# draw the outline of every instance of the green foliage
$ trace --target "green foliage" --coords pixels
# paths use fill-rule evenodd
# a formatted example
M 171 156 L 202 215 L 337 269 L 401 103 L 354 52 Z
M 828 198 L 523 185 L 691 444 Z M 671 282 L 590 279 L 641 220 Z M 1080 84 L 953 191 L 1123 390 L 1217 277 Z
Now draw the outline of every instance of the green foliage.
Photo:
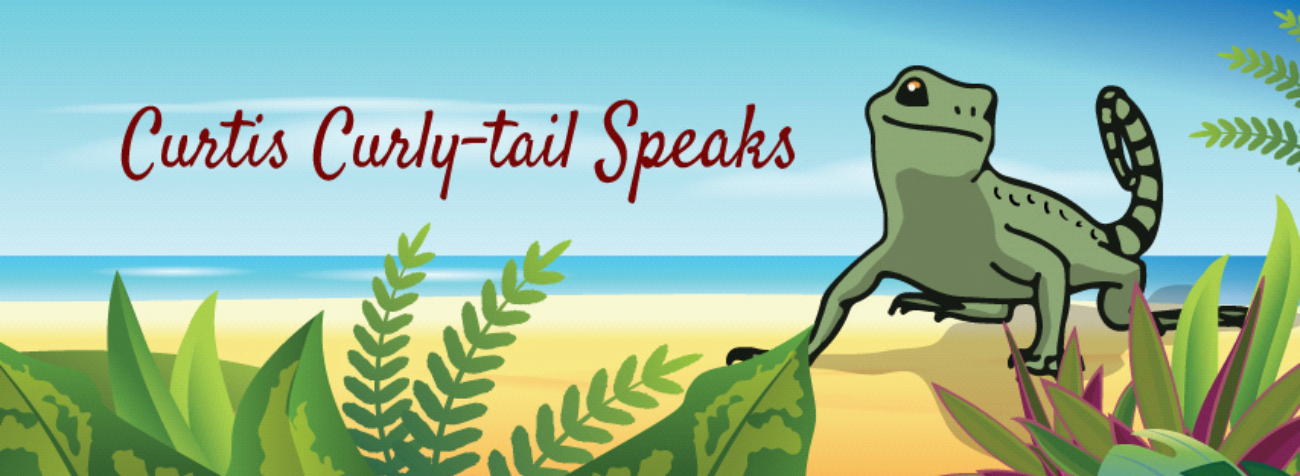
M 123 461 L 152 474 L 171 474 L 214 475 L 212 471 L 124 421 L 104 405 L 97 390 L 86 376 L 78 372 L 38 360 L 0 343 L 0 439 L 5 449 L 0 450 L 0 470 L 6 474 L 119 475 L 117 461 Z
M 215 340 L 215 310 L 217 295 L 215 291 L 197 309 L 182 340 L 171 375 L 170 390 L 195 439 L 201 447 L 216 473 L 225 473 L 229 464 L 234 413 L 219 360 Z
M 276 350 L 254 378 L 241 402 L 235 418 L 233 451 L 229 474 L 234 475 L 264 474 L 313 476 L 318 475 L 372 475 L 372 471 L 351 438 L 335 403 L 326 373 L 322 350 L 322 313 L 310 320 Z
M 382 476 L 398 474 L 405 466 L 395 455 L 394 448 L 402 444 L 408 433 L 407 429 L 399 425 L 398 420 L 413 405 L 409 398 L 397 399 L 411 385 L 408 378 L 392 378 L 407 366 L 409 359 L 403 356 L 393 357 L 409 343 L 411 337 L 397 333 L 413 321 L 412 313 L 395 315 L 417 302 L 418 293 L 397 293 L 422 283 L 426 273 L 410 271 L 431 262 L 435 255 L 430 252 L 421 253 L 420 249 L 432 225 L 427 223 L 410 241 L 403 232 L 398 241 L 398 258 L 388 255 L 384 259 L 385 281 L 378 277 L 372 279 L 374 302 L 363 300 L 362 311 L 370 330 L 358 324 L 353 329 L 355 338 L 369 359 L 352 349 L 348 352 L 349 361 L 361 378 L 346 375 L 343 385 L 366 407 L 350 402 L 344 403 L 342 410 L 351 420 L 370 431 L 350 430 L 359 448 L 380 456 L 367 458 L 376 473 Z
M 108 362 L 106 350 L 71 350 L 69 351 L 28 351 L 24 354 L 45 362 L 76 371 L 88 377 L 98 392 L 99 397 L 110 411 L 114 411 L 108 372 Z M 221 366 L 229 401 L 238 403 L 259 367 L 230 361 L 222 361 Z M 152 357 L 165 378 L 173 373 L 176 358 L 175 354 L 154 352 Z
M 1218 350 L 1218 308 L 1220 283 L 1229 256 L 1223 256 L 1214 262 L 1195 283 L 1187 297 L 1178 319 L 1172 359 L 1173 378 L 1176 383 L 1177 394 L 1181 400 L 1181 407 L 1189 425 L 1194 427 L 1203 402 L 1208 394 L 1216 373 Z
M 114 279 L 109 305 L 107 341 L 110 381 L 118 415 L 124 420 L 159 441 L 205 466 L 214 467 L 190 430 L 177 404 L 166 386 L 149 350 L 123 282 L 119 273 Z
M 570 474 L 578 476 L 755 475 L 804 475 L 816 417 L 807 357 L 808 330 L 775 348 L 748 361 L 707 371 L 695 379 L 686 392 L 683 404 L 664 419 Z M 512 439 L 516 469 L 524 476 L 562 474 L 560 470 L 519 463 L 534 461 L 526 430 L 521 427 L 516 429 Z M 504 455 L 493 451 L 488 463 L 493 476 L 510 475 Z M 689 356 L 672 360 L 659 368 L 659 377 L 694 360 Z M 617 393 L 620 379 L 615 377 L 615 397 L 625 403 Z M 657 350 L 648 361 L 659 361 L 658 355 L 666 350 Z M 651 388 L 643 368 L 642 384 Z M 588 405 L 593 401 L 589 392 Z
M 1300 236 L 1289 208 L 1281 198 L 1277 197 L 1277 212 L 1273 238 L 1260 277 L 1266 283 L 1260 302 L 1258 321 L 1258 330 L 1251 342 L 1241 384 L 1240 397 L 1233 409 L 1233 422 L 1237 421 L 1255 399 L 1267 389 L 1277 377 L 1282 357 L 1290 338 L 1300 301 Z
M 540 455 L 534 460 L 527 430 L 519 425 L 512 435 L 512 442 L 515 467 L 522 476 L 564 474 L 561 470 L 542 466 L 549 460 L 567 464 L 586 464 L 594 459 L 587 450 L 563 444 L 570 438 L 578 442 L 604 444 L 612 441 L 612 436 L 607 430 L 586 423 L 592 419 L 605 423 L 626 426 L 635 422 L 630 412 L 611 406 L 616 402 L 632 408 L 648 409 L 658 407 L 658 402 L 651 395 L 637 390 L 641 386 L 660 393 L 679 394 L 684 391 L 681 386 L 665 377 L 688 366 L 701 358 L 702 354 L 690 354 L 665 362 L 668 351 L 667 345 L 662 345 L 653 352 L 642 367 L 640 380 L 634 382 L 637 365 L 636 355 L 629 356 L 620 367 L 615 377 L 611 396 L 607 399 L 608 375 L 605 369 L 600 369 L 591 380 L 586 398 L 587 413 L 579 415 L 582 399 L 581 393 L 577 385 L 569 386 L 564 395 L 559 420 L 563 433 L 556 437 L 554 412 L 548 404 L 539 408 L 536 419 L 535 438 Z M 504 464 L 505 460 L 499 451 L 493 451 L 489 461 L 489 468 L 494 476 L 511 474 L 507 468 L 493 468 L 491 461 L 498 459 Z
M 1289 29 L 1287 33 L 1293 36 L 1300 35 L 1300 26 L 1297 26 L 1295 14 L 1289 9 L 1288 9 L 1285 14 L 1275 11 L 1274 14 L 1283 21 L 1283 22 L 1277 26 L 1282 29 Z M 1297 41 L 1300 41 L 1300 38 L 1296 38 Z
M 1262 347 L 1273 343 L 1272 336 L 1262 334 L 1264 301 L 1279 294 L 1267 292 L 1267 275 L 1261 280 L 1234 347 L 1220 370 L 1185 363 L 1178 380 L 1198 378 L 1210 382 L 1200 399 L 1194 425 L 1184 426 L 1183 412 L 1189 396 L 1180 399 L 1179 384 L 1190 389 L 1190 382 L 1176 382 L 1146 300 L 1135 293 L 1129 332 L 1131 381 L 1109 417 L 1100 411 L 1101 391 L 1077 394 L 1078 377 L 1069 374 L 1080 363 L 1074 335 L 1062 363 L 1057 382 L 1041 381 L 1057 417 L 1053 426 L 1048 425 L 1034 386 L 1027 378 L 1021 358 L 1012 359 L 1018 375 L 1024 378 L 1019 385 L 1026 418 L 1017 420 L 1029 430 L 1033 440 L 1025 443 L 983 411 L 936 384 L 937 395 L 951 416 L 986 452 L 1021 474 L 1070 474 L 1078 476 L 1103 476 L 1137 474 L 1166 475 L 1231 475 L 1254 476 L 1284 474 L 1275 465 L 1286 465 L 1300 450 L 1300 421 L 1292 419 L 1300 405 L 1300 365 L 1290 371 L 1257 398 L 1243 392 L 1247 388 L 1242 376 L 1257 339 Z M 1189 295 L 1182 320 L 1205 311 L 1210 322 L 1217 322 L 1217 289 L 1227 257 L 1212 264 Z M 1189 354 L 1204 352 L 1214 355 L 1217 343 L 1210 348 L 1193 335 L 1175 340 L 1175 359 L 1186 359 Z M 1245 399 L 1248 411 L 1229 426 L 1231 409 Z M 1147 430 L 1133 433 L 1131 424 L 1135 410 L 1140 413 Z M 1099 370 L 1085 388 L 1091 388 L 1102 377 Z M 1010 348 L 1017 348 L 1014 339 L 1004 326 Z M 1188 331 L 1194 327 L 1180 327 L 1180 332 Z
M 1287 165 L 1300 164 L 1300 148 L 1297 144 L 1297 134 L 1290 121 L 1283 121 L 1280 126 L 1277 119 L 1267 118 L 1267 125 L 1257 117 L 1252 117 L 1249 122 L 1239 116 L 1235 120 L 1218 119 L 1216 123 L 1202 122 L 1203 129 L 1192 133 L 1191 138 L 1207 138 L 1206 147 L 1210 147 L 1217 143 L 1222 148 L 1231 144 L 1238 149 L 1247 144 L 1250 151 L 1254 151 L 1262 146 L 1261 154 L 1273 153 L 1275 160 L 1288 157 Z M 1287 61 L 1280 55 L 1271 54 L 1266 51 L 1232 46 L 1232 51 L 1217 53 L 1220 57 L 1230 60 L 1229 69 L 1239 69 L 1242 74 L 1250 74 L 1256 79 L 1262 79 L 1266 84 L 1274 86 L 1276 92 L 1285 92 L 1286 99 L 1294 101 L 1293 105 L 1300 109 L 1300 68 L 1294 60 Z M 1275 15 L 1283 21 L 1279 26 L 1293 36 L 1300 34 L 1300 29 L 1297 25 L 1295 15 L 1290 9 L 1285 14 L 1275 11 Z
M 410 433 L 412 440 L 395 448 L 398 457 L 412 475 L 456 475 L 478 464 L 481 458 L 476 452 L 464 452 L 449 456 L 482 438 L 482 430 L 470 427 L 448 432 L 449 427 L 465 425 L 487 413 L 487 406 L 481 403 L 456 403 L 483 395 L 494 388 L 495 382 L 486 378 L 464 379 L 471 375 L 479 375 L 501 367 L 505 359 L 496 355 L 475 355 L 480 352 L 509 346 L 517 338 L 509 332 L 491 332 L 494 327 L 503 328 L 524 324 L 532 316 L 527 312 L 506 307 L 541 303 L 547 296 L 540 290 L 524 288 L 530 284 L 541 286 L 558 283 L 565 278 L 561 273 L 545 270 L 569 247 L 570 241 L 563 241 L 542 254 L 539 243 L 533 242 L 524 258 L 521 282 L 515 260 L 509 260 L 503 270 L 499 296 L 496 284 L 489 279 L 484 282 L 480 295 L 480 309 L 476 310 L 472 303 L 466 302 L 462 309 L 462 329 L 465 339 L 451 326 L 446 327 L 442 335 L 447 359 L 435 352 L 428 355 L 427 366 L 441 397 L 425 381 L 415 381 L 413 392 L 424 415 L 437 424 L 435 429 L 418 414 L 409 410 L 401 411 L 402 426 Z M 480 311 L 484 322 L 478 321 Z
M 1288 156 L 1287 165 L 1294 165 L 1300 162 L 1300 143 L 1298 143 L 1296 130 L 1290 121 L 1284 121 L 1280 126 L 1276 119 L 1268 118 L 1267 125 L 1257 117 L 1252 117 L 1249 122 L 1239 116 L 1232 121 L 1225 119 L 1218 119 L 1218 125 L 1208 122 L 1202 122 L 1203 130 L 1192 133 L 1191 138 L 1207 138 L 1206 147 L 1212 147 L 1217 143 L 1220 148 L 1226 147 L 1230 144 L 1238 149 L 1245 145 L 1249 151 L 1259 150 L 1262 155 L 1273 153 L 1274 158 L 1278 160 Z M 1295 90 L 1300 94 L 1300 89 Z

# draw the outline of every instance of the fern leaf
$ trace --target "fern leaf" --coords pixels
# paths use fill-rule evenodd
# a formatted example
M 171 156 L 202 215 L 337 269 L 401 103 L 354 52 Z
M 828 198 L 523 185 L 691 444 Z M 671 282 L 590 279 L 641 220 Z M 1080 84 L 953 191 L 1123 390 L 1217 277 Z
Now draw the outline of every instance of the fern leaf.
M 608 431 L 594 426 L 586 425 L 579 416 L 581 401 L 580 391 L 576 385 L 572 385 L 565 391 L 560 421 L 566 435 L 580 442 L 605 444 L 612 441 L 613 437 Z

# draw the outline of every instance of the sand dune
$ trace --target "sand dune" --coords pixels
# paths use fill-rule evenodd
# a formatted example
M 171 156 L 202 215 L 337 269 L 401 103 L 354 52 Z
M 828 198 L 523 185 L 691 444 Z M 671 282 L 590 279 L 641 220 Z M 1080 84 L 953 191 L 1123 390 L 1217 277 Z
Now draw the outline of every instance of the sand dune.
M 939 383 L 973 402 L 1004 422 L 1021 413 L 1013 375 L 1004 365 L 1009 351 L 999 326 L 934 321 L 929 313 L 887 316 L 889 297 L 874 297 L 858 304 L 835 342 L 811 369 L 819 415 L 808 474 L 945 474 L 1000 466 L 996 461 L 974 449 L 940 409 L 930 384 Z M 486 434 L 472 449 L 485 455 L 492 449 L 509 449 L 509 434 L 517 424 L 532 427 L 538 406 L 548 403 L 557 408 L 566 387 L 576 384 L 585 391 L 591 376 L 602 366 L 612 371 L 632 352 L 643 358 L 661 344 L 670 344 L 670 356 L 702 352 L 703 360 L 675 376 L 683 385 L 705 370 L 721 364 L 727 351 L 736 345 L 773 346 L 812 324 L 819 296 L 743 295 L 639 295 L 635 296 L 555 296 L 529 309 L 533 320 L 514 329 L 518 342 L 500 351 L 507 364 L 489 375 L 498 385 L 480 400 L 491 409 L 477 424 Z M 260 300 L 220 301 L 217 308 L 217 333 L 220 358 L 259 366 L 285 338 L 316 313 L 325 311 L 325 356 L 338 402 L 353 401 L 342 385 L 343 376 L 355 374 L 346 361 L 346 351 L 359 348 L 352 336 L 352 327 L 363 322 L 359 299 Z M 106 302 L 0 303 L 3 342 L 21 351 L 105 348 Z M 1103 327 L 1092 304 L 1074 303 L 1069 326 L 1078 329 L 1088 374 L 1104 366 L 1105 402 L 1111 406 L 1128 380 L 1126 336 Z M 428 351 L 442 351 L 442 328 L 459 325 L 459 310 L 466 298 L 423 298 L 411 309 L 417 319 L 407 330 L 413 342 L 402 354 L 412 359 L 403 376 L 430 381 L 424 362 Z M 198 301 L 135 302 L 142 327 L 153 352 L 175 352 Z M 611 430 L 620 442 L 675 409 L 681 397 L 664 396 L 658 409 L 634 411 L 638 424 Z M 1023 346 L 1032 340 L 1034 318 L 1029 307 L 1020 308 L 1012 322 L 1013 334 Z M 1220 358 L 1225 358 L 1237 331 L 1222 330 Z M 1293 345 L 1283 360 L 1284 370 L 1300 362 L 1300 352 Z M 591 447 L 595 453 L 611 447 Z M 480 464 L 475 474 L 487 474 Z

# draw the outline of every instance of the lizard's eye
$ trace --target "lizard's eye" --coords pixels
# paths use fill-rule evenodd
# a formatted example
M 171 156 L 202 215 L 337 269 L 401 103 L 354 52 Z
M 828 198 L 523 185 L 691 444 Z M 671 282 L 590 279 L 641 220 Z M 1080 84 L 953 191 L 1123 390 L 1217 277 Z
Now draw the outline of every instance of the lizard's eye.
M 905 81 L 898 91 L 896 97 L 896 101 L 900 104 L 905 106 L 918 107 L 928 106 L 928 94 L 923 81 L 918 78 L 912 78 Z

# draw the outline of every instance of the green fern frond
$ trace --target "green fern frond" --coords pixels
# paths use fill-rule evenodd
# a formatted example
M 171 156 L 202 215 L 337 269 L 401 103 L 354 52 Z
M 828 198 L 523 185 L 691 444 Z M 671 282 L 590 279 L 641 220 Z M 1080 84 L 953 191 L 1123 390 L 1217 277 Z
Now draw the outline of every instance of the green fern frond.
M 1300 69 L 1295 61 L 1287 61 L 1280 55 L 1271 55 L 1266 51 L 1261 50 L 1257 52 L 1252 48 L 1248 48 L 1244 51 L 1234 45 L 1231 53 L 1217 53 L 1220 57 L 1231 60 L 1230 69 L 1240 69 L 1243 74 L 1252 74 L 1255 79 L 1264 79 L 1266 84 L 1274 85 L 1276 92 L 1288 91 L 1286 97 L 1290 99 L 1300 98 Z M 1294 106 L 1300 109 L 1300 100 L 1296 100 Z
M 379 276 L 372 279 L 374 303 L 368 300 L 362 301 L 362 308 L 369 330 L 359 324 L 354 327 L 354 337 L 370 360 L 355 350 L 349 351 L 348 357 L 355 370 L 368 384 L 353 376 L 344 377 L 344 385 L 363 406 L 350 402 L 342 404 L 343 413 L 368 431 L 351 430 L 354 441 L 362 451 L 379 454 L 379 458 L 368 458 L 377 475 L 395 475 L 405 467 L 396 458 L 395 449 L 407 438 L 407 431 L 401 427 L 395 427 L 400 416 L 409 409 L 412 403 L 410 399 L 395 400 L 408 388 L 410 381 L 406 378 L 391 380 L 407 365 L 408 357 L 393 357 L 409 343 L 410 336 L 396 334 L 412 321 L 413 316 L 408 313 L 392 316 L 413 304 L 418 298 L 418 293 L 397 293 L 415 286 L 424 280 L 426 273 L 410 271 L 431 261 L 435 254 L 419 252 L 432 224 L 426 224 L 410 242 L 404 233 L 398 239 L 398 258 L 388 255 L 384 259 L 386 284 Z M 381 317 L 379 309 L 385 311 Z
M 1252 117 L 1249 122 L 1239 117 L 1231 121 L 1218 118 L 1217 123 L 1203 122 L 1203 129 L 1191 134 L 1190 138 L 1206 138 L 1206 148 L 1217 145 L 1222 149 L 1230 145 L 1238 149 L 1244 146 L 1251 151 L 1259 150 L 1264 155 L 1272 153 L 1276 160 L 1287 158 L 1287 165 L 1295 165 L 1300 162 L 1300 145 L 1295 127 L 1288 121 L 1283 121 L 1280 126 L 1278 121 L 1271 118 L 1267 119 L 1267 125 L 1258 118 Z
M 550 405 L 541 405 L 537 414 L 534 440 L 540 453 L 535 461 L 527 429 L 519 425 L 511 437 L 516 470 L 523 476 L 542 476 L 566 474 L 562 469 L 544 467 L 547 460 L 565 464 L 585 464 L 594 458 L 588 450 L 563 444 L 569 439 L 585 443 L 608 444 L 614 439 L 606 429 L 588 424 L 591 419 L 604 423 L 625 426 L 634 423 L 635 419 L 628 411 L 611 406 L 616 402 L 631 408 L 650 409 L 658 406 L 657 400 L 647 393 L 637 390 L 642 386 L 658 393 L 679 394 L 684 392 L 681 386 L 665 377 L 692 364 L 701 358 L 701 354 L 690 354 L 665 362 L 669 348 L 665 344 L 657 348 L 646 361 L 641 370 L 641 379 L 634 382 L 637 366 L 637 357 L 633 355 L 624 360 L 615 377 L 612 389 L 608 388 L 609 381 L 606 369 L 600 369 L 591 380 L 586 398 L 587 413 L 579 415 L 582 398 L 579 388 L 575 385 L 569 387 L 564 394 L 559 420 L 562 433 L 557 437 L 555 433 L 555 415 Z M 494 450 L 489 458 L 489 468 L 491 476 L 511 476 L 503 454 Z M 607 390 L 612 390 L 612 396 L 606 398 Z
M 1287 33 L 1290 35 L 1295 36 L 1300 35 L 1300 26 L 1297 26 L 1296 17 L 1294 13 L 1289 8 L 1285 14 L 1277 11 L 1274 12 L 1275 16 L 1284 21 L 1277 26 L 1282 29 L 1289 29 Z M 1300 43 L 1300 37 L 1295 39 Z
M 525 310 L 507 309 L 508 305 L 519 306 L 540 303 L 548 296 L 538 289 L 524 289 L 528 285 L 550 285 L 564 280 L 563 274 L 545 269 L 566 250 L 570 242 L 565 240 L 542 255 L 537 241 L 531 245 L 524 260 L 521 282 L 515 260 L 509 260 L 503 268 L 500 293 L 492 280 L 486 280 L 481 289 L 480 308 L 476 309 L 473 303 L 466 302 L 462 309 L 462 331 L 464 336 L 450 325 L 444 329 L 443 337 L 446 359 L 436 352 L 429 354 L 427 364 L 435 386 L 444 398 L 440 398 L 428 383 L 416 381 L 413 386 L 413 392 L 420 407 L 429 420 L 437 423 L 436 429 L 413 411 L 405 411 L 402 417 L 403 425 L 409 429 L 412 440 L 398 449 L 399 457 L 408 468 L 407 475 L 455 475 L 476 466 L 481 458 L 476 452 L 464 452 L 448 456 L 481 439 L 482 431 L 471 427 L 449 432 L 449 427 L 465 425 L 485 414 L 488 407 L 481 403 L 456 403 L 477 397 L 492 390 L 496 384 L 488 378 L 465 380 L 467 376 L 482 374 L 501 367 L 505 359 L 496 355 L 475 355 L 481 352 L 510 345 L 517 339 L 509 332 L 490 332 L 494 327 L 503 328 L 525 323 L 532 317 Z M 483 322 L 478 321 L 481 310 Z

